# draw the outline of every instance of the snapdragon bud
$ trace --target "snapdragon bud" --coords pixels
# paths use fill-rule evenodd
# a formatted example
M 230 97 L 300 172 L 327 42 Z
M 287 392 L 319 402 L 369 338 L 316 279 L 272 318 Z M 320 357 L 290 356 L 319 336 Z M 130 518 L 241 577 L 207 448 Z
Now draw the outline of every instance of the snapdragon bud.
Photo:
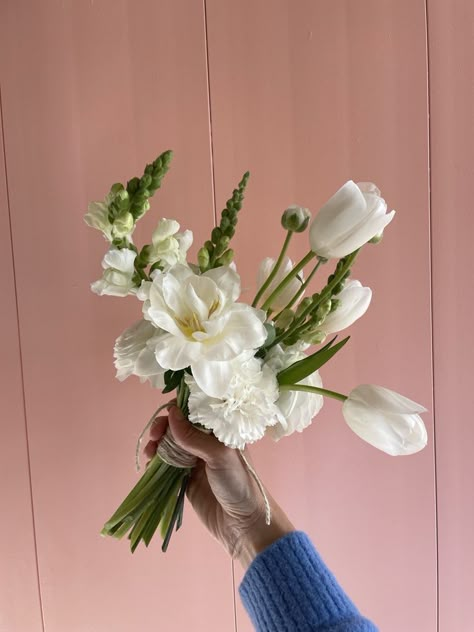
M 208 269 L 210 261 L 210 257 L 208 249 L 206 247 L 202 247 L 199 251 L 197 257 L 199 266 L 201 270 L 201 271 L 205 271 Z
M 129 211 L 122 211 L 114 221 L 113 226 L 113 233 L 114 237 L 120 238 L 124 237 L 128 235 L 132 232 L 134 225 L 134 219 L 132 215 Z
M 312 304 L 313 300 L 313 299 L 309 297 L 305 297 L 300 303 L 296 311 L 296 318 L 300 317 L 303 312 Z
M 301 340 L 306 343 L 312 345 L 320 344 L 326 338 L 326 334 L 321 331 L 311 331 L 311 330 L 301 335 Z
M 230 238 L 226 236 L 222 236 L 218 243 L 216 244 L 215 251 L 215 257 L 219 257 L 220 256 L 226 251 L 228 247 L 230 242 Z
M 339 306 L 342 300 L 333 298 L 331 300 L 331 306 L 330 313 L 334 312 Z
M 111 187 L 110 192 L 114 195 L 123 190 L 124 190 L 124 185 L 121 183 L 114 183 Z
M 217 264 L 219 265 L 226 266 L 231 264 L 229 263 L 232 263 L 234 256 L 234 251 L 231 249 L 229 249 L 221 255 L 217 260 Z
M 322 324 L 318 321 L 321 321 L 330 313 L 331 309 L 332 303 L 331 299 L 327 299 L 321 303 L 318 307 L 316 311 L 315 318 L 318 322 L 318 324 Z
M 290 309 L 285 309 L 279 314 L 275 323 L 277 328 L 284 330 L 288 328 L 293 322 L 295 317 L 294 312 Z
M 130 204 L 130 200 L 128 192 L 124 189 L 122 188 L 121 190 L 116 193 L 114 200 L 117 205 L 120 209 L 128 209 Z
M 306 208 L 300 206 L 292 205 L 285 210 L 282 216 L 281 221 L 283 228 L 289 231 L 296 232 L 303 232 L 308 226 L 311 216 L 310 211 Z

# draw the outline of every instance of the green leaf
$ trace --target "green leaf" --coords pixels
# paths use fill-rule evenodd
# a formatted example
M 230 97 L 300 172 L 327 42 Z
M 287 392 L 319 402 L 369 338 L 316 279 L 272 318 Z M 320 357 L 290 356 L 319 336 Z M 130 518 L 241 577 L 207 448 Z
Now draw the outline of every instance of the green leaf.
M 184 372 L 183 370 L 173 371 L 168 369 L 164 374 L 165 387 L 162 391 L 163 393 L 167 393 L 172 391 L 176 389 L 179 385 L 182 379 Z
M 333 346 L 336 336 L 325 346 L 310 356 L 299 361 L 293 364 L 279 373 L 277 377 L 279 384 L 296 384 L 319 369 L 326 363 L 346 344 L 350 337 L 349 336 Z

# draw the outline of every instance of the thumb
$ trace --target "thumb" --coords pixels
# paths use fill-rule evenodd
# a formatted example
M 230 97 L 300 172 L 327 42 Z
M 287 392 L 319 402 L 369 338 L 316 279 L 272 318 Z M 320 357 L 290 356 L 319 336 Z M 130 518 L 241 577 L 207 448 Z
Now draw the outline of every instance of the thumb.
M 181 410 L 174 405 L 169 411 L 169 426 L 172 435 L 177 444 L 191 454 L 203 460 L 211 467 L 217 467 L 222 466 L 225 461 L 228 460 L 229 450 L 212 435 L 206 434 L 195 427 L 184 416 Z

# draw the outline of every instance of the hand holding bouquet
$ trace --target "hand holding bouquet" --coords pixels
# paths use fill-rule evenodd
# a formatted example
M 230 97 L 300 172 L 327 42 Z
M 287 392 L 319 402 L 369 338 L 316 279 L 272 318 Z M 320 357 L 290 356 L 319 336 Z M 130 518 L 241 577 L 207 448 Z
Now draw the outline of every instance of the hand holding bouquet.
M 230 242 L 234 234 L 249 175 L 245 173 L 222 212 L 220 223 L 198 253 L 197 262 L 187 262 L 187 252 L 192 243 L 192 233 L 171 219 L 160 219 L 149 243 L 138 249 L 131 238 L 137 221 L 150 209 L 149 199 L 159 187 L 169 165 L 172 153 L 167 151 L 146 167 L 143 176 L 112 187 L 104 202 L 92 202 L 85 218 L 89 225 L 100 230 L 111 245 L 102 262 L 103 277 L 91 285 L 93 291 L 100 295 L 133 296 L 141 302 L 143 317 L 118 337 L 114 351 L 118 380 L 134 375 L 165 393 L 175 392 L 176 403 L 196 429 L 212 434 L 226 446 L 236 449 L 258 483 L 258 477 L 243 455 L 244 446 L 269 435 L 276 440 L 306 428 L 322 407 L 324 396 L 341 400 L 343 416 L 352 430 L 369 443 L 391 455 L 412 454 L 426 446 L 426 431 L 419 415 L 425 408 L 388 389 L 372 385 L 360 385 L 347 395 L 323 388 L 319 369 L 347 343 L 348 337 L 338 342 L 330 335 L 345 329 L 365 313 L 371 300 L 371 290 L 350 277 L 354 262 L 364 244 L 377 242 L 393 216 L 374 184 L 348 182 L 322 207 L 310 225 L 310 211 L 293 205 L 282 214 L 282 227 L 287 231 L 278 260 L 264 259 L 258 273 L 258 291 L 251 305 L 238 301 L 241 290 Z M 173 531 L 181 526 L 186 488 L 196 459 L 176 445 L 169 428 L 144 474 L 101 531 L 118 539 L 128 534 L 133 552 L 142 540 L 147 546 L 159 526 L 165 551 Z M 286 255 L 291 239 L 309 227 L 309 252 L 295 264 Z M 326 280 L 319 291 L 310 290 L 316 272 L 336 259 Z M 143 432 L 149 428 L 165 404 L 155 412 Z M 318 345 L 316 352 L 308 353 L 310 345 Z

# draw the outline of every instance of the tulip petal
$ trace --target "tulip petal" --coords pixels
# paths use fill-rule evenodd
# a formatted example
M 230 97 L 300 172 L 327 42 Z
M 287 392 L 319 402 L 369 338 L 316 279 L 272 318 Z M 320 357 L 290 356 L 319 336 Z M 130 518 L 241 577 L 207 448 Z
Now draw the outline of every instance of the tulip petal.
M 233 371 L 231 362 L 201 361 L 192 364 L 192 368 L 193 376 L 200 389 L 210 397 L 221 398 L 223 397 L 229 385 Z
M 423 449 L 427 442 L 427 435 L 425 427 L 418 414 L 391 414 L 368 408 L 366 404 L 358 401 L 354 401 L 349 398 L 344 402 L 343 413 L 345 420 L 354 433 L 368 443 L 388 454 L 393 456 L 408 455 L 413 454 Z
M 225 296 L 228 302 L 234 302 L 239 297 L 241 290 L 240 278 L 237 272 L 229 266 L 221 266 L 221 267 L 210 270 L 204 273 L 203 277 L 206 278 L 212 279 L 217 286 Z
M 155 352 L 157 361 L 163 368 L 167 369 L 176 370 L 183 369 L 191 365 L 192 361 L 198 356 L 198 348 L 201 344 L 197 342 L 191 342 L 183 338 L 171 335 L 165 335 L 156 343 Z
M 425 407 L 396 392 L 382 386 L 363 384 L 353 389 L 349 396 L 350 400 L 360 402 L 367 406 L 385 413 L 401 414 L 422 413 L 428 411 Z

